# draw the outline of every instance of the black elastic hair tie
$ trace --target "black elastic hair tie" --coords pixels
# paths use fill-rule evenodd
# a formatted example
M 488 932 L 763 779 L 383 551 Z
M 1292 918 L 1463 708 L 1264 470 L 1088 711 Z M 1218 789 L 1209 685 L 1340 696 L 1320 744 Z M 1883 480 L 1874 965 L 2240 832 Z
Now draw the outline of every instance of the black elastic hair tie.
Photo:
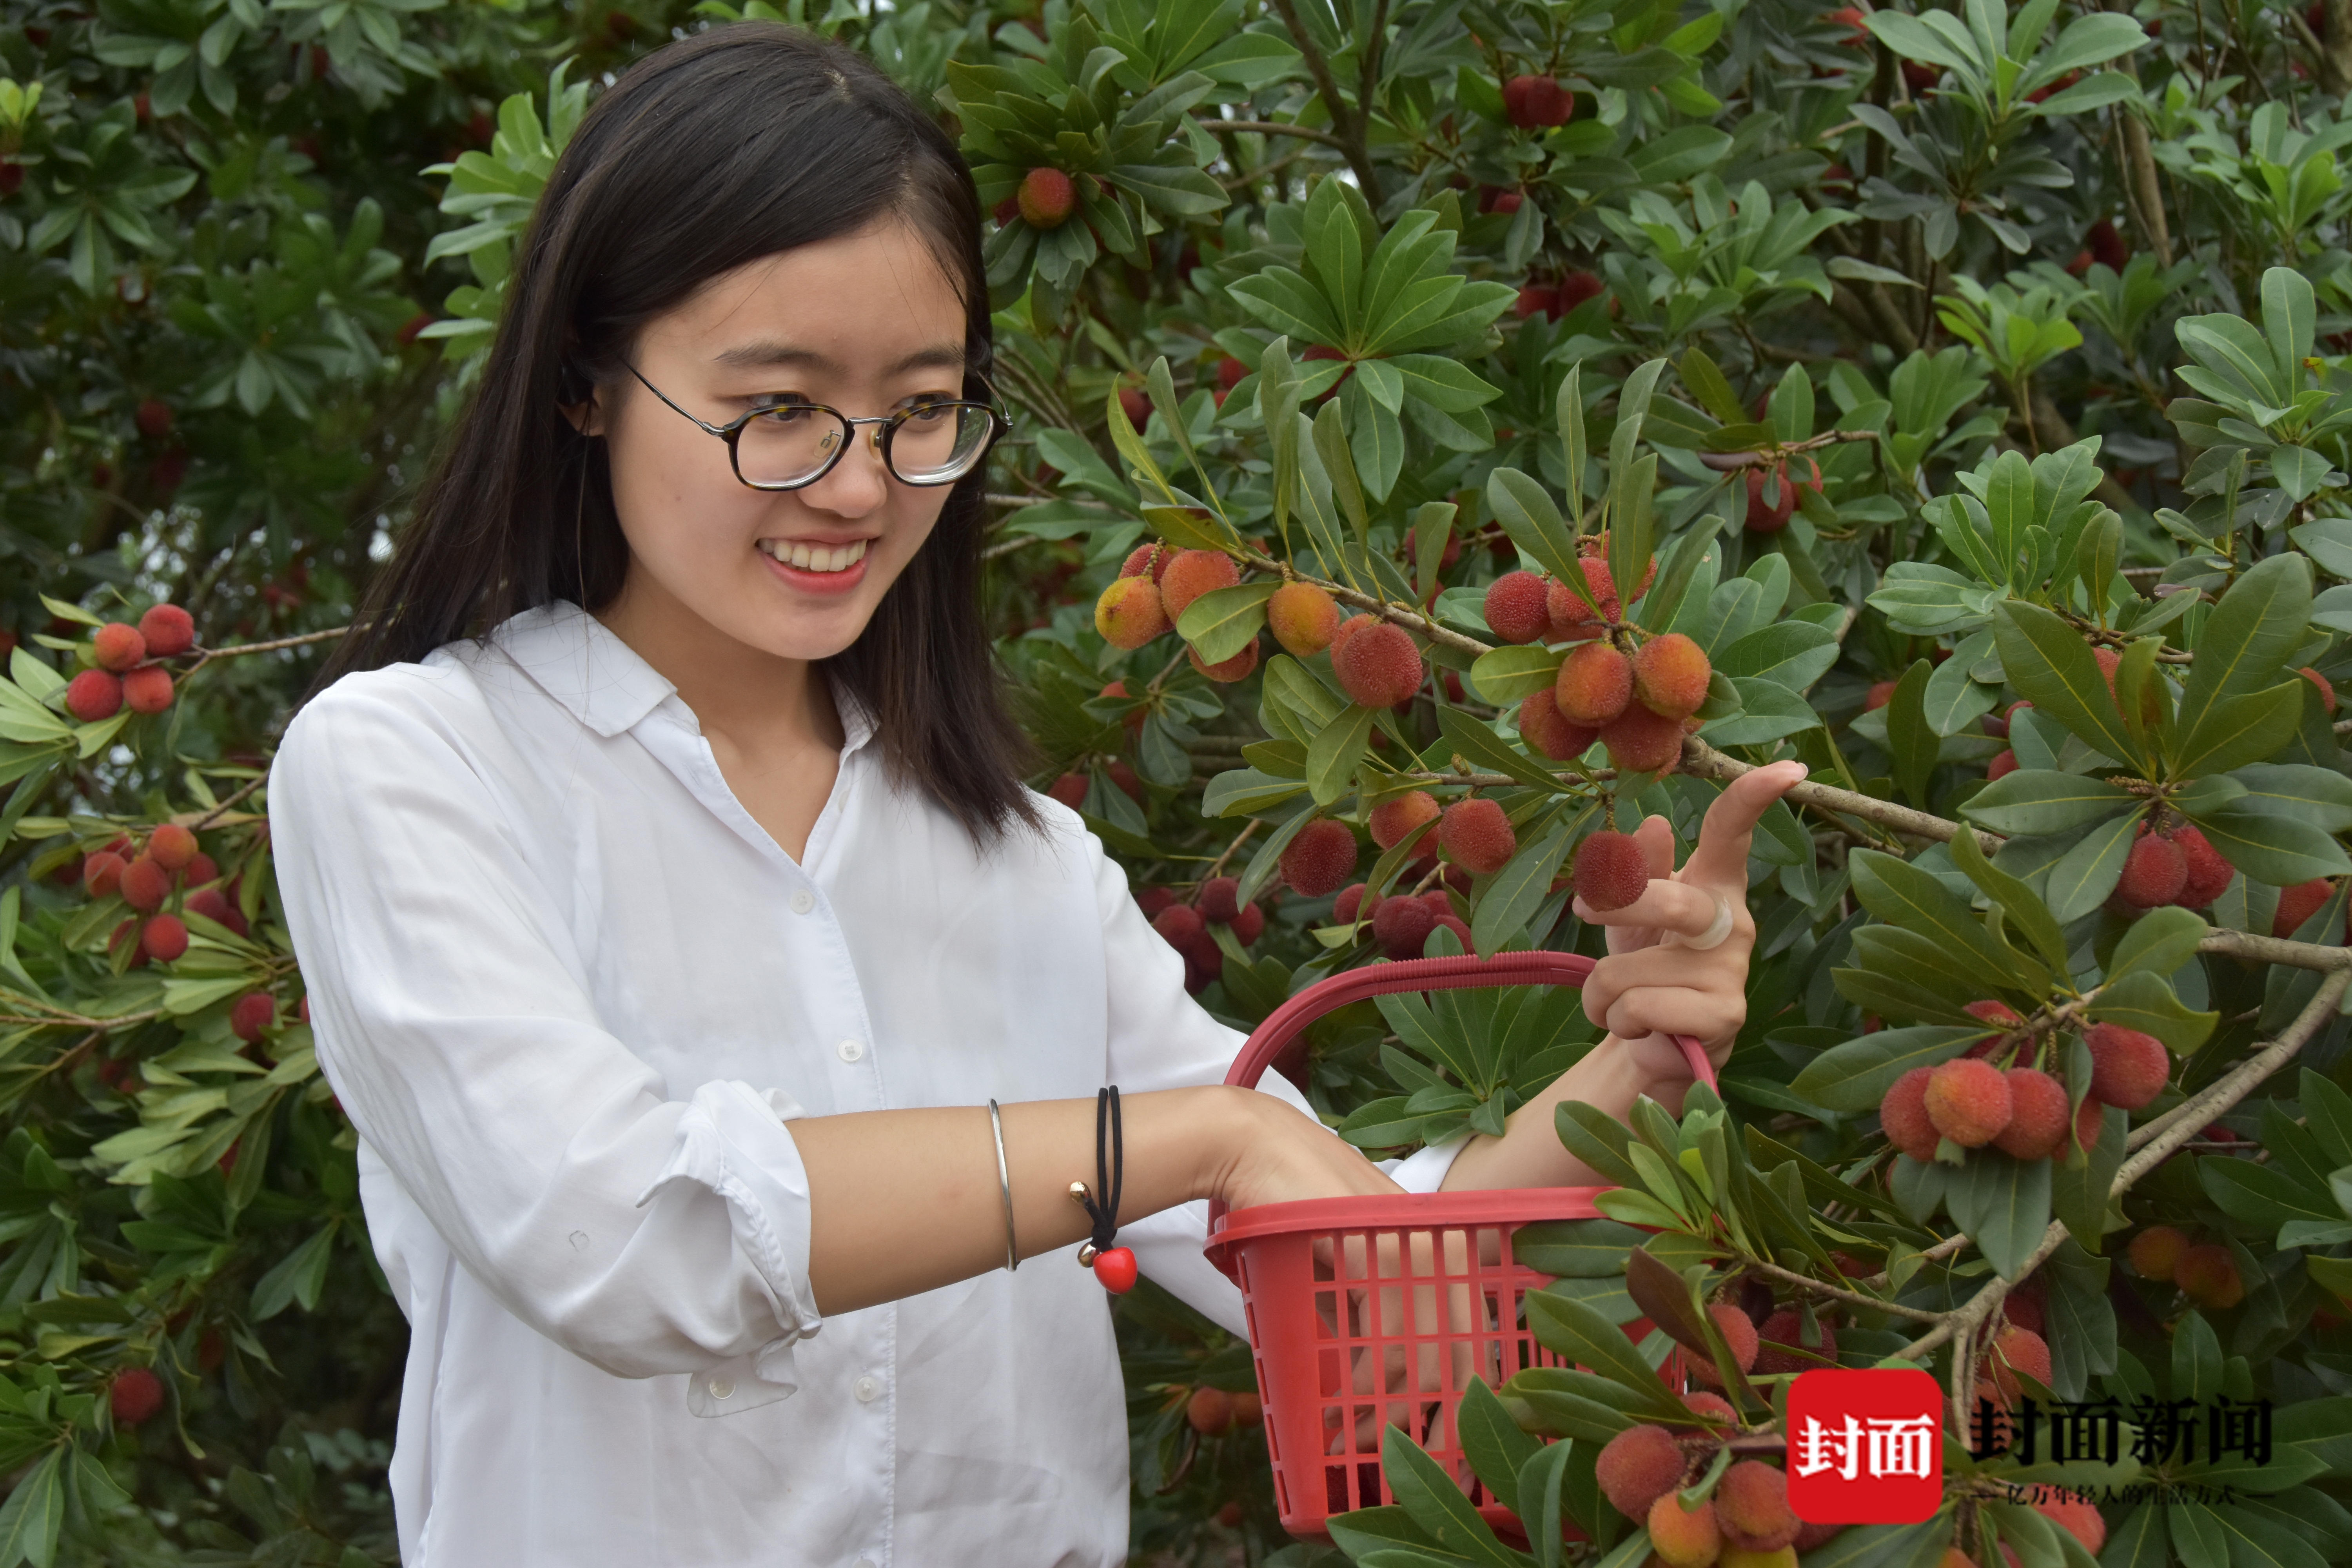
M 1139 1269 L 1130 1248 L 1114 1246 L 1118 1211 L 1123 1191 L 1123 1131 L 1118 1088 L 1108 1085 L 1098 1091 L 1097 1138 L 1097 1180 L 1094 1193 L 1082 1183 L 1072 1183 L 1070 1195 L 1085 1208 L 1092 1222 L 1091 1239 L 1078 1250 L 1080 1266 L 1091 1267 L 1100 1283 L 1113 1293 L 1124 1293 L 1134 1286 Z M 1097 1202 L 1096 1191 L 1106 1194 L 1108 1202 Z

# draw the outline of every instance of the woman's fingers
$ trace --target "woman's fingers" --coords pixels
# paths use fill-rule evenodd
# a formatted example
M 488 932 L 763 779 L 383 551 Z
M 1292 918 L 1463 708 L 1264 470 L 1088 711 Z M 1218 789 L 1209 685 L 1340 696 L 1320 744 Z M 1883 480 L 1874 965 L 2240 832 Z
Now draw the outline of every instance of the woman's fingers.
M 1684 881 L 1717 889 L 1744 900 L 1748 866 L 1753 833 L 1763 814 L 1794 784 L 1804 780 L 1809 771 L 1801 762 L 1785 761 L 1768 764 L 1732 781 L 1710 806 L 1703 821 L 1699 841 L 1681 875 Z
M 1746 1018 L 1745 995 L 1679 985 L 1639 985 L 1620 994 L 1609 1003 L 1604 1019 L 1609 1031 L 1624 1040 L 1652 1034 L 1685 1034 L 1704 1041 L 1723 1041 L 1735 1033 Z
M 1655 947 L 1607 956 L 1600 962 L 1582 985 L 1582 1000 L 1589 1016 L 1598 1021 L 1608 1016 L 1621 996 L 1639 987 L 1672 987 L 1695 992 L 1743 994 L 1746 943 L 1728 938 L 1722 948 L 1697 952 L 1677 947 Z M 1702 1033 L 1676 1025 L 1682 1032 Z
M 1580 920 L 1610 927 L 1636 927 L 1673 932 L 1694 939 L 1706 935 L 1717 921 L 1723 900 L 1717 892 L 1678 881 L 1653 878 L 1643 895 L 1633 903 L 1613 910 L 1595 911 L 1580 898 L 1575 903 L 1575 911 Z

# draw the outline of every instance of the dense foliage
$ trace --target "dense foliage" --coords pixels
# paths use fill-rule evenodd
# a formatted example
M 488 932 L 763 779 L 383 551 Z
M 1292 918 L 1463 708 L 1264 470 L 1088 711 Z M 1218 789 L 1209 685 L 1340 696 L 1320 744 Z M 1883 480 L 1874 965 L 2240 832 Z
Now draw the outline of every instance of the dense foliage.
M 1392 1504 L 1345 1521 L 1339 1548 L 1379 1564 L 1681 1559 L 1598 1461 L 1614 1434 L 1685 1413 L 1648 1371 L 1678 1346 L 1738 1403 L 1739 1454 L 1776 1453 L 1775 1394 L 1803 1365 L 1909 1358 L 1938 1373 L 1958 1422 L 2023 1398 L 2116 1401 L 2137 1439 L 2161 1400 L 2273 1400 L 2268 1464 L 2132 1445 L 2115 1465 L 1972 1458 L 1956 1436 L 1937 1518 L 1802 1541 L 1807 1568 L 1927 1568 L 1951 1549 L 2029 1568 L 2292 1568 L 2352 1559 L 2352 1068 L 2345 1056 L 2352 784 L 2334 714 L 2352 642 L 2352 258 L 2345 252 L 2352 7 L 1970 1 L 1869 12 L 1772 0 L 929 0 L 896 6 L 782 13 L 862 47 L 957 130 L 994 215 L 987 251 L 1012 435 L 992 467 L 992 609 L 1049 787 L 1112 846 L 1212 1011 L 1246 1027 L 1311 980 L 1385 957 L 1534 945 L 1600 952 L 1568 896 L 1609 886 L 1606 833 L 1662 814 L 1686 848 L 1720 781 L 1779 755 L 1812 767 L 1755 840 L 1750 1016 L 1720 1084 L 1674 1116 L 1562 1114 L 1561 1138 L 1615 1183 L 1604 1217 L 1522 1234 L 1522 1256 L 1559 1277 L 1528 1321 L 1575 1369 L 1529 1370 L 1465 1405 L 1460 1468 L 1391 1434 Z M 606 10 L 414 0 L 0 0 L 0 1563 L 390 1562 L 384 1466 L 404 1335 L 365 1247 L 350 1131 L 314 1064 L 260 812 L 273 735 L 379 561 L 495 322 L 512 247 L 553 157 L 599 83 L 670 35 L 740 15 L 722 1 Z M 1286 1067 L 1351 1140 L 1380 1152 L 1493 1128 L 1587 1048 L 1595 1031 L 1563 1000 L 1493 992 L 1474 1002 L 1362 1004 L 1329 1017 Z M 1149 1288 L 1125 1302 L 1140 1554 L 1314 1562 L 1275 1527 L 1244 1350 Z M 1717 1426 L 1685 1433 L 1693 1503 L 1730 1508 Z M 2100 1489 L 2103 1510 L 2028 1508 L 2003 1489 L 2021 1479 Z M 1543 1523 L 1527 1552 L 1495 1536 L 1457 1487 Z

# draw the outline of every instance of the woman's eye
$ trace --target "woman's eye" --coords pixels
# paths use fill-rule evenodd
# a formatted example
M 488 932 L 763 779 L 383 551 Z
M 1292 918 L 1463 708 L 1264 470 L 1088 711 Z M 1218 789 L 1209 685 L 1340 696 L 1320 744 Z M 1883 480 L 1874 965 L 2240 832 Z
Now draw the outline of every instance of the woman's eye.
M 908 424 L 939 422 L 955 417 L 954 398 L 942 395 L 908 399 L 902 408 Z
M 753 400 L 754 411 L 761 416 L 762 424 L 793 424 L 803 420 L 814 412 L 814 405 L 803 399 L 793 397 L 765 397 Z

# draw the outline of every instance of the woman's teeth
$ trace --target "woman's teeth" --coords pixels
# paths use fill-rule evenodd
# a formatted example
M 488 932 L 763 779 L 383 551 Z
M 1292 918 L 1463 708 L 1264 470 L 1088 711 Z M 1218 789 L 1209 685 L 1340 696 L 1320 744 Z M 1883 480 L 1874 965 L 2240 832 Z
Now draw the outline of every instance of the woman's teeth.
M 862 540 L 836 547 L 813 546 L 805 542 L 777 540 L 760 541 L 759 547 L 776 560 L 799 569 L 818 572 L 841 572 L 860 561 L 866 552 L 868 542 Z

